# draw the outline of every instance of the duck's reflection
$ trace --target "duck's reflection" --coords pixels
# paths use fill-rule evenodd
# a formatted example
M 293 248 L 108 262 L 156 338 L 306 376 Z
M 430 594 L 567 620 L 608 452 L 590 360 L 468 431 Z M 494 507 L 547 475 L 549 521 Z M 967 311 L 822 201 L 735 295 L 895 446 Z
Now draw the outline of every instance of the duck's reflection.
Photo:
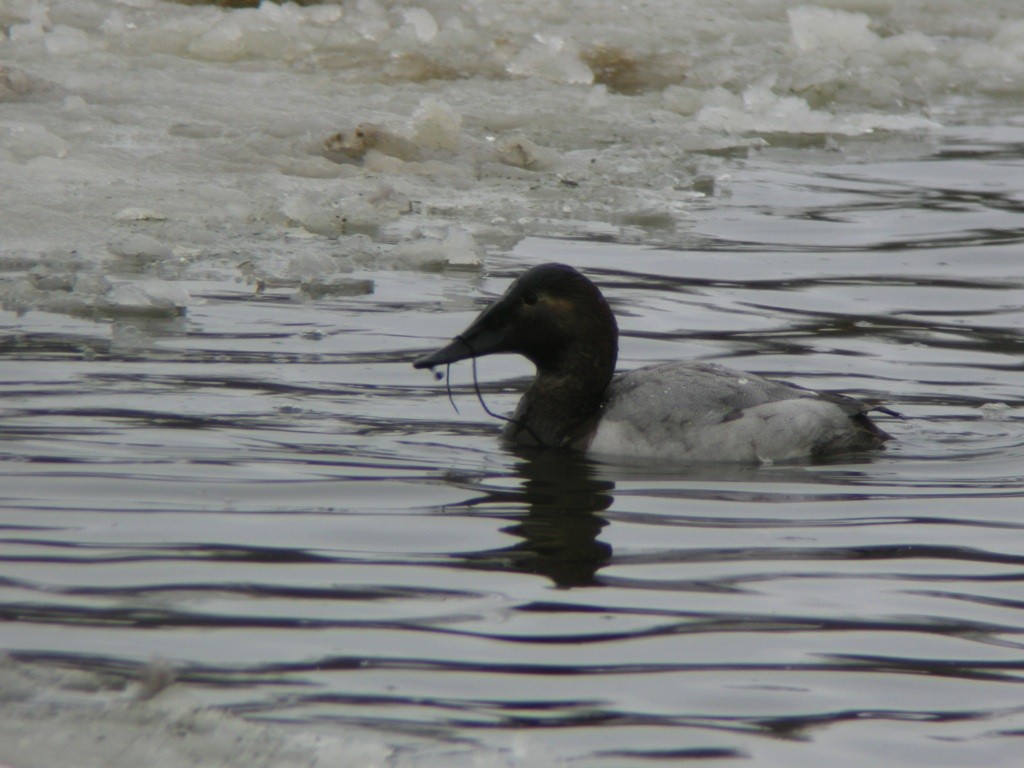
M 615 484 L 611 480 L 597 478 L 594 466 L 581 456 L 550 451 L 523 452 L 516 468 L 523 480 L 522 491 L 513 495 L 516 502 L 524 502 L 529 507 L 524 519 L 502 530 L 523 539 L 511 547 L 463 555 L 469 566 L 479 568 L 502 568 L 546 576 L 558 587 L 594 586 L 596 573 L 611 558 L 612 546 L 596 539 L 608 521 L 597 514 L 611 506 Z
M 502 530 L 522 540 L 507 548 L 459 554 L 458 558 L 470 569 L 510 570 L 547 576 L 559 588 L 598 585 L 597 572 L 612 559 L 612 546 L 597 539 L 608 522 L 600 513 L 612 506 L 616 485 L 614 478 L 628 486 L 647 481 L 662 483 L 657 495 L 679 499 L 681 507 L 693 500 L 763 503 L 802 502 L 820 499 L 861 498 L 860 486 L 870 482 L 862 467 L 879 459 L 874 453 L 861 456 L 858 463 L 817 460 L 770 467 L 748 465 L 636 467 L 595 463 L 578 453 L 563 453 L 552 450 L 519 448 L 512 476 L 522 482 L 517 489 L 495 488 L 466 504 L 479 509 L 508 507 L 515 522 Z M 671 477 L 674 488 L 665 488 L 662 481 Z M 831 486 L 834 492 L 821 488 Z

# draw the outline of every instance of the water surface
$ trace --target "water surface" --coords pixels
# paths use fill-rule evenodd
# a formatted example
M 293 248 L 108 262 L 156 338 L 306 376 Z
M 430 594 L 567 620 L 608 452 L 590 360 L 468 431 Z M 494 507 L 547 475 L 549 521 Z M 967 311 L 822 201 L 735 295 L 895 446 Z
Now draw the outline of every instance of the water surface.
M 1020 514 L 1024 444 L 1020 415 L 1022 299 L 1019 192 L 1004 181 L 1022 163 L 1006 139 L 964 129 L 920 161 L 785 166 L 769 155 L 741 165 L 728 203 L 695 211 L 690 251 L 664 250 L 590 241 L 526 239 L 488 272 L 376 273 L 373 294 L 296 303 L 289 292 L 207 283 L 188 286 L 203 302 L 181 318 L 119 320 L 108 339 L 87 319 L 36 313 L 30 333 L 5 312 L 3 387 L 3 644 L 17 664 L 92 671 L 115 691 L 158 657 L 196 701 L 248 718 L 325 733 L 356 733 L 400 751 L 399 764 L 470 764 L 481 755 L 526 764 L 642 765 L 714 757 L 764 765 L 855 765 L 882 753 L 898 765 L 1016 764 L 1021 717 Z M 675 358 L 705 359 L 887 402 L 909 418 L 883 422 L 896 438 L 884 452 L 815 464 L 754 467 L 624 467 L 562 455 L 509 452 L 497 443 L 498 426 L 477 407 L 468 364 L 452 369 L 454 412 L 443 386 L 407 362 L 459 330 L 523 267 L 551 258 L 582 266 L 603 286 L 622 322 L 622 367 Z M 479 362 L 480 389 L 492 409 L 511 409 L 529 368 L 512 357 Z

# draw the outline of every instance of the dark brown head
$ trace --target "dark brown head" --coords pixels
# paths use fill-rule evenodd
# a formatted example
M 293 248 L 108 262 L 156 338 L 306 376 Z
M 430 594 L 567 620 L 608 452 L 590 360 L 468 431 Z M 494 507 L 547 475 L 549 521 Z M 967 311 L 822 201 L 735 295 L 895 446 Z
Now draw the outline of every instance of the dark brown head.
M 597 287 L 574 268 L 562 264 L 550 263 L 531 268 L 514 282 L 500 299 L 486 310 L 461 334 L 445 347 L 415 361 L 416 368 L 430 368 L 468 358 L 498 353 L 518 353 L 533 362 L 541 376 L 570 374 L 586 377 L 603 391 L 610 380 L 616 363 L 618 330 L 613 313 Z

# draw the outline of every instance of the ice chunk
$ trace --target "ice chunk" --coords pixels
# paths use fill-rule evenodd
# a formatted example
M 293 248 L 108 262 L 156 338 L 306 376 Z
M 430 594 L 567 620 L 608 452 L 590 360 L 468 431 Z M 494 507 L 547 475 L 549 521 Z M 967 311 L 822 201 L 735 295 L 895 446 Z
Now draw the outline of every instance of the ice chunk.
M 83 30 L 65 25 L 57 25 L 44 37 L 44 44 L 48 53 L 60 56 L 72 55 L 88 51 L 92 47 L 88 36 Z
M 343 258 L 349 263 L 367 266 L 376 266 L 383 251 L 382 246 L 363 234 L 352 235 L 339 237 L 337 241 L 338 247 L 334 258 Z
M 555 151 L 538 145 L 525 136 L 515 135 L 496 142 L 495 151 L 499 160 L 504 164 L 533 171 L 550 169 L 558 164 L 559 156 Z
M 299 226 L 312 233 L 328 236 L 344 233 L 348 221 L 340 205 L 334 201 L 325 201 L 310 195 L 295 195 L 287 198 L 281 206 L 280 211 L 290 222 Z
M 223 61 L 233 61 L 241 58 L 244 52 L 243 33 L 240 25 L 234 16 L 226 15 L 201 36 L 190 44 L 189 52 L 200 58 Z
M 996 46 L 1006 51 L 1015 53 L 1019 56 L 1024 56 L 1024 21 L 1018 20 L 1011 21 L 1001 26 L 992 41 Z
M 446 255 L 440 238 L 428 237 L 419 238 L 400 242 L 389 252 L 389 259 L 392 266 L 400 268 L 422 268 L 442 266 L 446 261 Z
M 939 50 L 939 46 L 935 40 L 919 32 L 911 32 L 890 37 L 881 41 L 879 48 L 881 53 L 886 60 L 892 63 L 906 63 L 915 58 L 929 58 L 935 55 Z
M 815 7 L 804 6 L 787 10 L 794 44 L 802 51 L 836 51 L 848 53 L 873 47 L 879 42 L 880 37 L 868 28 L 870 20 L 868 16 L 862 13 L 852 13 Z
M 292 194 L 282 204 L 280 210 L 290 223 L 299 225 L 308 232 L 331 237 L 357 232 L 375 231 L 383 224 L 396 218 L 410 207 L 408 199 L 389 186 L 376 184 L 361 184 L 354 180 L 339 194 L 326 197 L 317 193 Z
M 163 281 L 149 281 L 140 284 L 128 283 L 117 285 L 97 302 L 97 309 L 115 315 L 140 315 L 162 317 L 178 316 L 184 313 L 191 299 L 187 291 L 180 285 Z
M 39 266 L 30 271 L 24 278 L 0 283 L 0 305 L 6 309 L 21 312 L 36 310 L 72 315 L 93 316 L 97 311 L 110 315 L 142 315 L 158 317 L 179 316 L 192 301 L 186 290 L 178 284 L 161 281 L 113 284 L 106 276 L 95 272 L 77 273 Z
M 7 32 L 10 40 L 13 42 L 37 41 L 43 38 L 45 34 L 45 27 L 42 21 L 33 20 L 27 22 L 14 24 L 10 25 Z
M 677 85 L 672 85 L 665 89 L 662 96 L 665 107 L 679 114 L 690 115 L 697 113 L 704 104 L 702 93 L 696 89 Z
M 215 61 L 235 61 L 247 58 L 268 58 L 291 59 L 307 54 L 315 48 L 318 39 L 317 28 L 331 24 L 342 16 L 339 7 L 304 9 L 293 3 L 263 2 L 256 8 L 220 11 L 201 27 L 189 25 L 187 18 L 171 31 L 177 34 L 184 33 L 187 40 L 186 52 L 197 58 Z
M 1024 76 L 1024 22 L 1018 21 L 1005 24 L 990 41 L 975 43 L 967 47 L 962 54 L 961 60 L 966 68 L 980 72 L 986 71 L 994 75 L 992 87 L 997 90 L 1020 87 L 1020 81 Z
M 747 88 L 737 102 L 736 97 L 723 99 L 704 107 L 695 117 L 701 128 L 738 133 L 766 133 L 862 135 L 880 129 L 903 130 L 925 130 L 935 128 L 936 124 L 928 119 L 913 115 L 886 115 L 870 113 L 846 115 L 835 115 L 827 111 L 813 110 L 804 99 L 793 96 L 781 96 L 775 93 L 765 84 Z
M 166 215 L 157 211 L 140 207 L 126 207 L 115 214 L 116 221 L 163 221 L 167 219 Z
M 375 0 L 356 0 L 355 11 L 350 18 L 350 22 L 362 37 L 369 40 L 377 40 L 389 32 L 391 27 L 387 12 L 383 6 Z
M 420 104 L 413 117 L 414 140 L 424 148 L 454 150 L 458 148 L 462 116 L 446 103 L 428 96 Z
M 173 258 L 173 252 L 170 246 L 152 237 L 142 234 L 131 234 L 111 241 L 108 245 L 108 249 L 113 255 L 142 262 L 160 261 Z
M 327 254 L 319 253 L 298 254 L 290 261 L 286 269 L 286 276 L 302 281 L 311 281 L 338 272 L 338 263 Z
M 21 124 L 19 125 L 10 125 L 0 128 L 0 156 L 6 152 L 12 159 L 21 162 L 26 162 L 38 157 L 65 158 L 68 154 L 68 146 L 65 141 L 40 125 L 34 124 Z
M 447 253 L 447 263 L 454 266 L 476 266 L 482 262 L 483 250 L 471 233 L 459 227 L 452 226 L 447 229 L 447 234 L 442 243 Z
M 435 234 L 422 234 L 416 238 L 398 243 L 388 255 L 392 266 L 400 268 L 427 269 L 448 266 L 470 267 L 479 265 L 482 261 L 483 251 L 469 232 L 457 227 L 451 226 L 443 238 Z
M 329 137 L 325 142 L 325 152 L 332 159 L 362 160 L 368 151 L 374 150 L 404 160 L 414 160 L 420 158 L 420 149 L 413 141 L 397 132 L 376 124 L 367 122 L 359 124 L 355 129 L 340 132 Z
M 438 24 L 431 13 L 427 10 L 423 8 L 410 8 L 402 12 L 404 20 L 407 24 L 411 26 L 417 38 L 423 42 L 430 42 L 435 38 L 439 30 Z
M 86 101 L 80 96 L 73 95 L 65 97 L 62 101 L 62 107 L 65 113 L 70 116 L 81 117 L 86 117 L 88 106 Z
M 0 65 L 0 102 L 14 101 L 25 97 L 32 91 L 35 85 L 34 79 L 24 71 L 16 67 Z
M 76 275 L 73 284 L 73 291 L 83 297 L 95 297 L 105 294 L 111 290 L 112 285 L 107 277 L 101 274 L 95 273 L 85 273 Z
M 312 25 L 321 26 L 328 26 L 334 23 L 343 17 L 344 13 L 341 5 L 325 4 L 320 4 L 300 9 L 305 21 Z
M 536 34 L 532 43 L 528 45 L 508 64 L 507 69 L 510 74 L 524 76 L 534 76 L 557 82 L 572 84 L 591 84 L 595 81 L 593 72 L 583 60 L 578 47 L 572 40 L 555 35 L 546 35 Z
M 365 295 L 373 292 L 373 280 L 348 278 L 341 273 L 351 271 L 351 261 L 347 259 L 339 260 L 325 253 L 304 253 L 293 257 L 286 267 L 284 284 L 298 284 L 298 293 L 300 297 L 316 299 L 327 297 Z

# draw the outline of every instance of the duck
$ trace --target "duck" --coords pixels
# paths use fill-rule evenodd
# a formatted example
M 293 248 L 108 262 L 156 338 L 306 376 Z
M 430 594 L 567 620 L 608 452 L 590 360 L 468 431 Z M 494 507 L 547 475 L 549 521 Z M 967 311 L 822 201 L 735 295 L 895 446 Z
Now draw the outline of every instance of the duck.
M 508 445 L 580 451 L 590 456 L 639 461 L 698 463 L 770 463 L 879 449 L 892 438 L 867 415 L 876 410 L 900 418 L 898 413 L 882 406 L 838 394 L 820 392 L 708 362 L 680 361 L 655 364 L 616 374 L 619 332 L 614 313 L 596 284 L 572 266 L 548 262 L 528 269 L 462 332 L 444 346 L 413 361 L 416 369 L 430 369 L 468 359 L 503 353 L 522 355 L 536 366 L 536 373 L 511 417 L 506 417 L 502 437 Z

